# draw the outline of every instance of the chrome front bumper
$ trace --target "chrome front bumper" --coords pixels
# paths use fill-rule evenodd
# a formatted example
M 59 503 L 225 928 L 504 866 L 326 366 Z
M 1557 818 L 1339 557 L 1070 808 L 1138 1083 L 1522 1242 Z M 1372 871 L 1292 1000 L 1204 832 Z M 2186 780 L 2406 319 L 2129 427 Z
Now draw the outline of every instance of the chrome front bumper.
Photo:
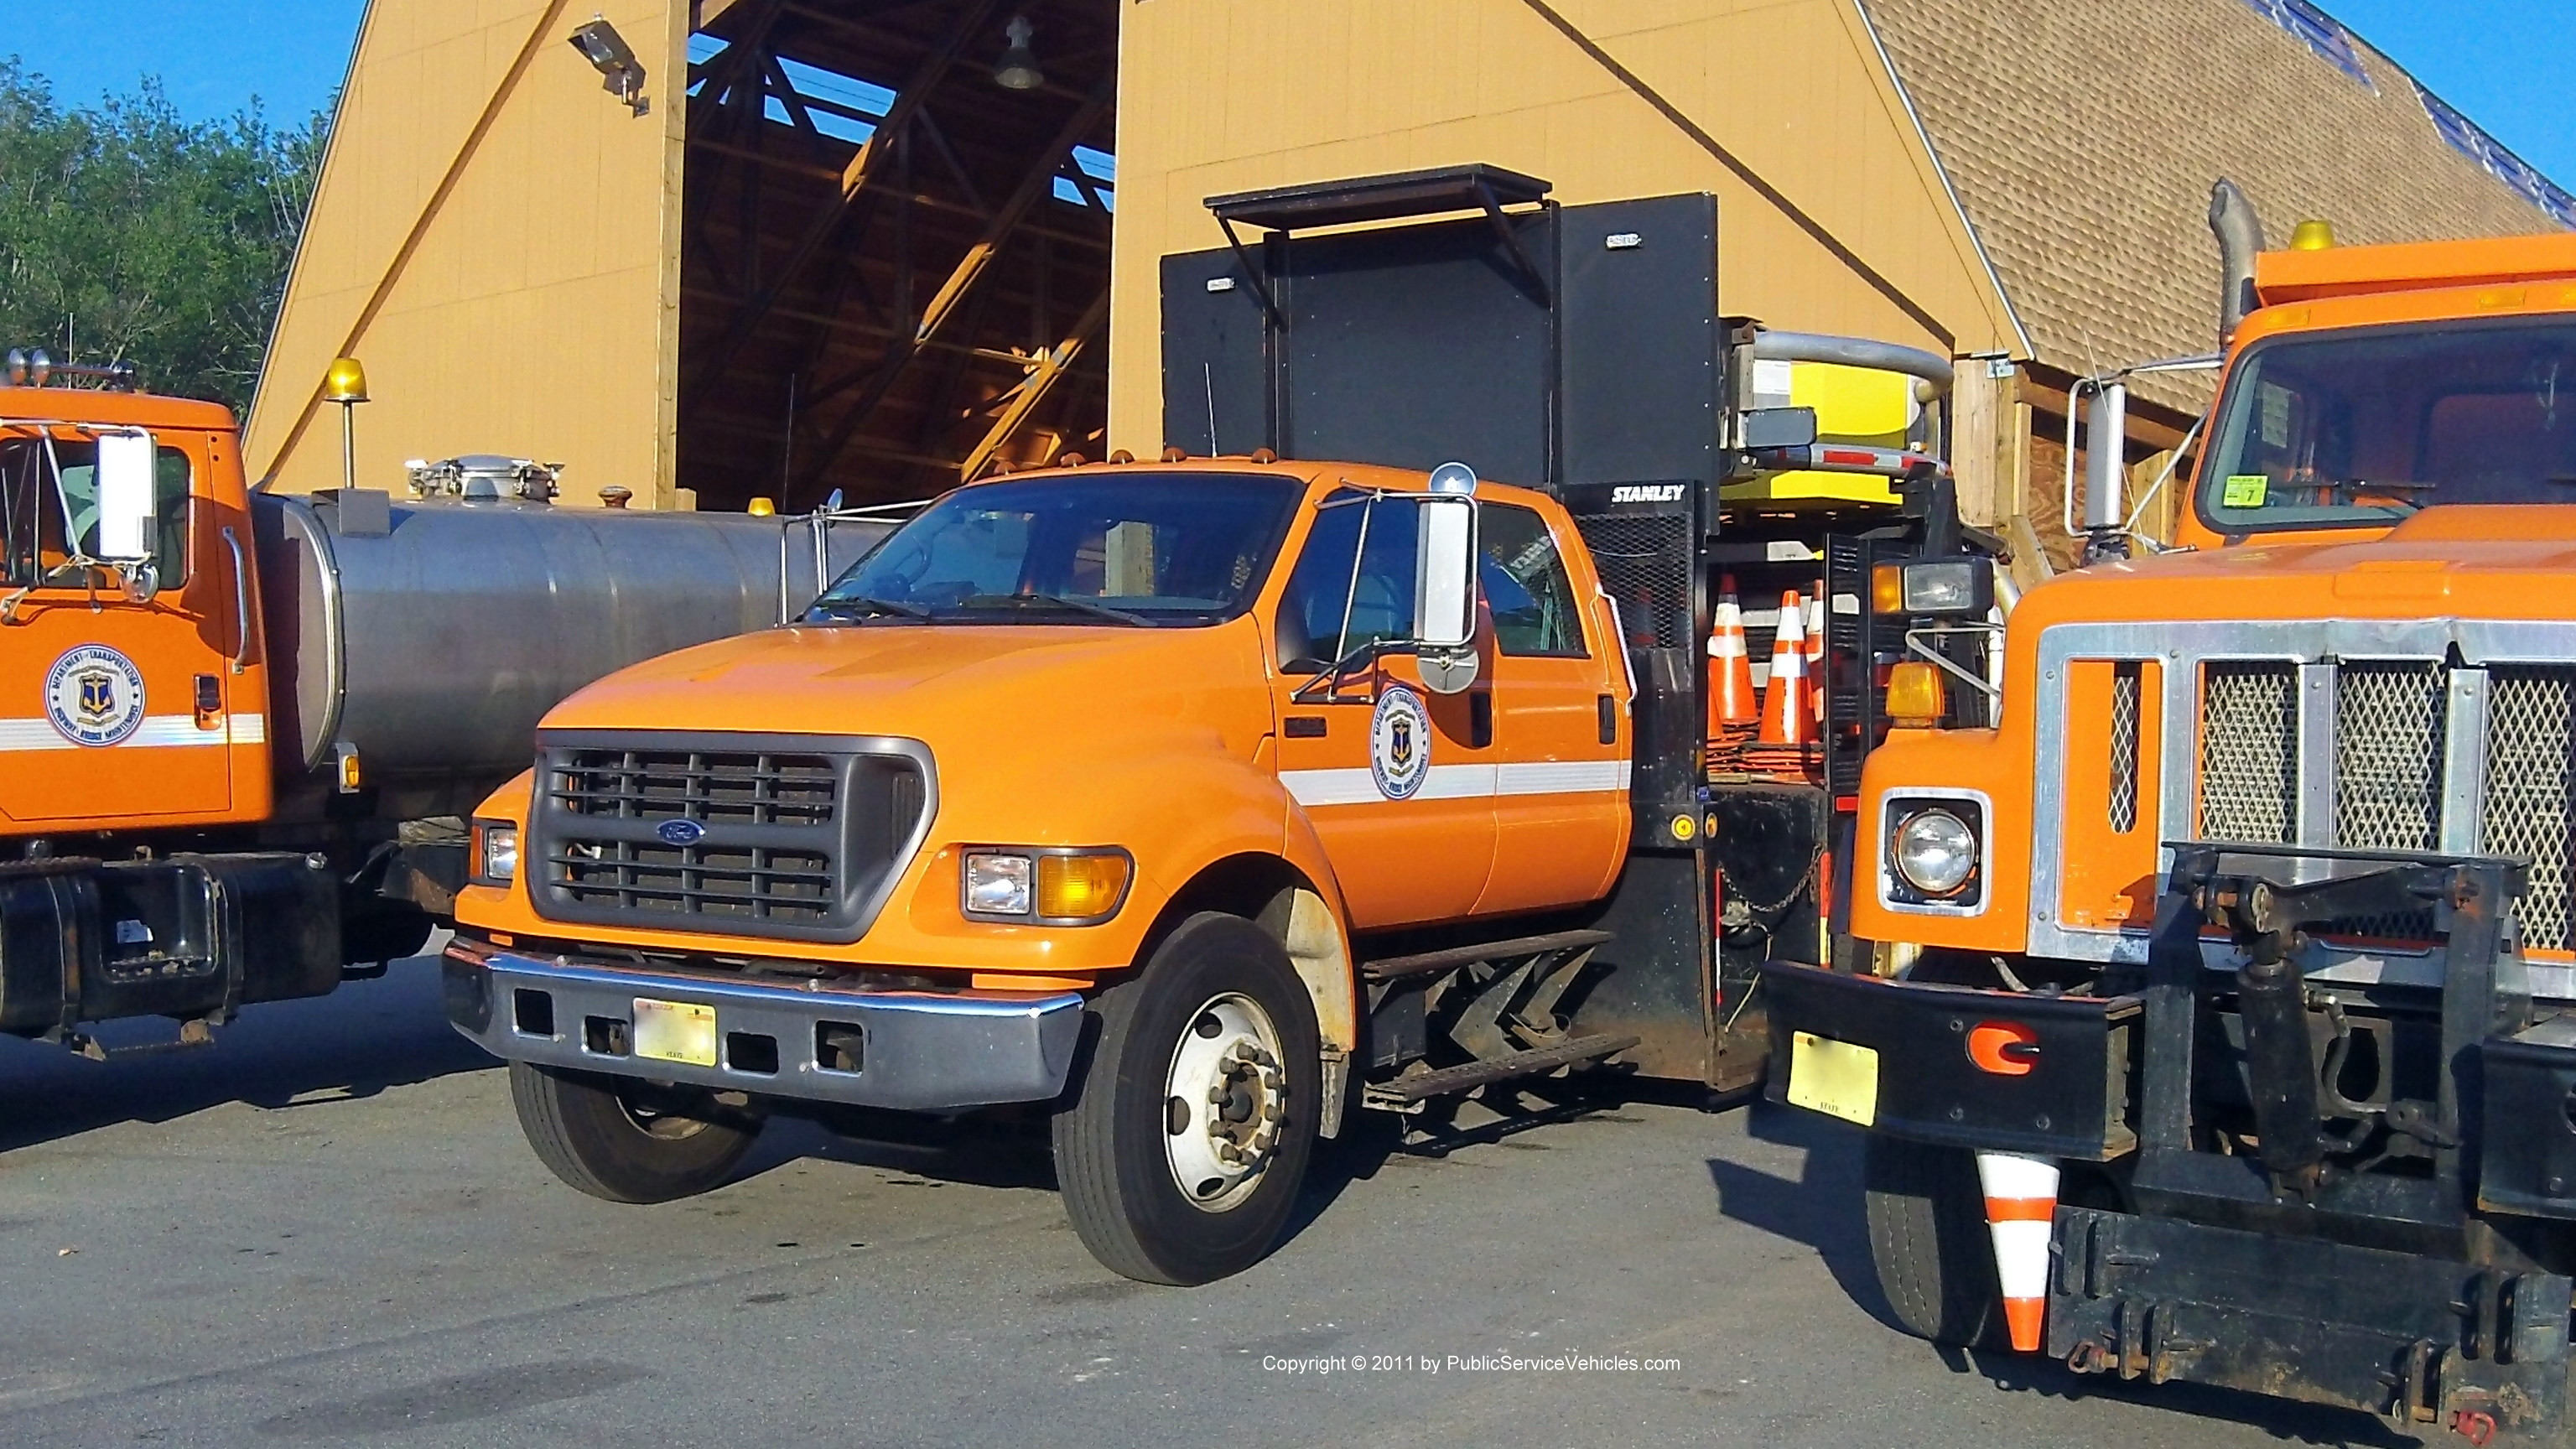
M 608 1074 L 676 1081 L 770 1096 L 920 1111 L 1053 1099 L 1063 1091 L 1081 1031 L 1084 998 L 1075 993 L 860 991 L 730 980 L 514 954 L 459 939 L 442 959 L 446 1014 L 459 1031 L 502 1058 Z M 714 1012 L 715 1063 L 707 1066 L 634 1054 L 637 1000 L 705 1006 Z

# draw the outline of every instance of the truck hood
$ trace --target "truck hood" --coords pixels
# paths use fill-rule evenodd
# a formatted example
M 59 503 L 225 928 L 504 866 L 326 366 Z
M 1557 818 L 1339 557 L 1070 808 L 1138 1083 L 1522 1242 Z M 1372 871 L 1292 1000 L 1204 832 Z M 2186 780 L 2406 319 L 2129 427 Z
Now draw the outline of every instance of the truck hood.
M 2576 570 L 2576 497 L 2566 507 L 2459 505 L 2426 509 L 2390 529 L 2350 541 L 2280 542 L 2170 554 L 2077 570 L 2029 592 L 2014 616 L 2015 631 L 2076 621 L 2450 617 L 2544 619 L 2576 617 L 2576 595 L 2564 587 Z
M 1084 736 L 1214 730 L 1228 752 L 1248 756 L 1269 728 L 1266 670 L 1250 621 L 1200 628 L 1135 628 L 1119 626 L 810 625 L 771 629 L 681 650 L 611 674 L 567 699 L 548 714 L 542 728 L 901 735 L 941 745 L 1000 731 L 1046 732 L 1077 724 Z

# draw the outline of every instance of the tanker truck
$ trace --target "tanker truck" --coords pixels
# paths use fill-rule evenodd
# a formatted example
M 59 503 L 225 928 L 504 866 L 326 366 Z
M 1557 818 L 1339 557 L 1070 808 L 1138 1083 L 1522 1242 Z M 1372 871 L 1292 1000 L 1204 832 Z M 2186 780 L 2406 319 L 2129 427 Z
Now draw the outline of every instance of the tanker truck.
M 106 1058 L 93 1023 L 152 1015 L 178 1022 L 177 1038 L 134 1050 L 201 1044 L 246 1004 L 319 995 L 421 948 L 464 880 L 464 831 L 453 818 L 525 765 L 537 718 L 558 699 L 619 666 L 779 620 L 880 530 L 857 517 L 797 519 L 556 507 L 554 467 L 476 455 L 414 468 L 410 498 L 350 487 L 294 498 L 248 488 L 236 422 L 221 405 L 138 391 L 130 367 L 65 366 L 13 351 L 0 406 L 0 769 L 0 1031 Z

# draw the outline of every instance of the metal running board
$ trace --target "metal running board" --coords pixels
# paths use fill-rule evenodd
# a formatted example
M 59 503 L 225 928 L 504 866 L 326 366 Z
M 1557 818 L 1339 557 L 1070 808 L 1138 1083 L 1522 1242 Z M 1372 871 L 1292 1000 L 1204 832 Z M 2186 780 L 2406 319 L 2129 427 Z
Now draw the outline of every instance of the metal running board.
M 1615 1036 L 1603 1034 L 1575 1038 L 1555 1045 L 1518 1052 L 1498 1058 L 1467 1063 L 1371 1085 L 1367 1092 L 1371 1098 L 1394 1104 L 1409 1105 L 1432 1098 L 1462 1092 L 1488 1084 L 1536 1074 L 1605 1057 L 1638 1045 L 1642 1038 L 1634 1035 Z
M 1359 972 L 1364 980 L 1375 983 L 1482 962 L 1496 961 L 1602 944 L 1613 939 L 1611 932 L 1584 929 L 1449 948 L 1422 954 L 1363 962 Z

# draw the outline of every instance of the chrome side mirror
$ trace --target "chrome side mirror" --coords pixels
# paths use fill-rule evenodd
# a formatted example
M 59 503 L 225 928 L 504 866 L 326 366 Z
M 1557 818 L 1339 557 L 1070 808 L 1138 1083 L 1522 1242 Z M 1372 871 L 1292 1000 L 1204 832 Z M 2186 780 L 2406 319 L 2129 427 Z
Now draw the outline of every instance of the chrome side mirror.
M 97 440 L 96 471 L 99 558 L 112 562 L 149 560 L 155 552 L 156 521 L 154 491 L 155 447 L 148 432 L 103 432 Z
M 1430 492 L 1418 502 L 1415 632 L 1420 673 L 1427 687 L 1438 693 L 1453 694 L 1474 684 L 1479 666 L 1474 641 L 1477 612 L 1477 513 L 1474 474 L 1464 464 L 1448 463 L 1433 472 Z

